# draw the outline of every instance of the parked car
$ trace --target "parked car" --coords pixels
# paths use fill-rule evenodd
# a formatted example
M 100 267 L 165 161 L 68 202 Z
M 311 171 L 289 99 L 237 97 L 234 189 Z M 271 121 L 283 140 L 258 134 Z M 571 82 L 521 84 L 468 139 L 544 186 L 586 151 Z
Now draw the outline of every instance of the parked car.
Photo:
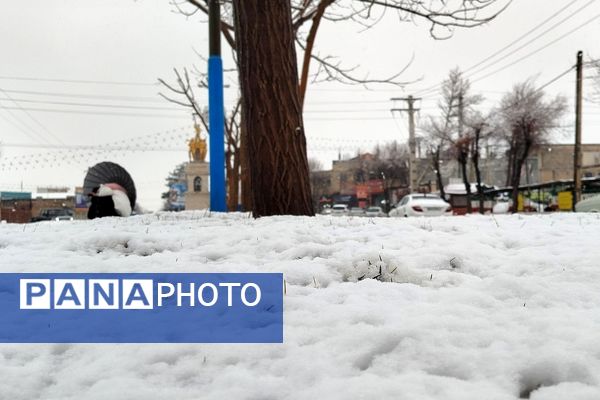
M 426 216 L 433 216 L 452 215 L 452 210 L 450 204 L 443 200 L 439 196 L 428 194 L 409 194 L 402 199 L 390 213 L 390 216 L 397 217 Z
M 351 216 L 365 216 L 365 211 L 363 208 L 359 207 L 353 207 L 349 210 L 348 214 Z
M 322 209 L 321 214 L 326 215 L 330 215 L 332 212 L 332 208 L 329 206 L 324 206 Z
M 66 208 L 47 208 L 41 210 L 39 216 L 31 218 L 31 222 L 50 221 L 73 221 L 73 210 Z
M 348 213 L 348 206 L 344 204 L 334 204 L 332 208 L 331 216 L 332 215 L 337 216 L 347 215 Z
M 575 212 L 600 212 L 600 194 L 580 201 L 576 203 L 575 208 Z
M 365 215 L 368 217 L 385 217 L 386 215 L 383 211 L 381 207 L 373 206 L 366 208 L 366 210 Z

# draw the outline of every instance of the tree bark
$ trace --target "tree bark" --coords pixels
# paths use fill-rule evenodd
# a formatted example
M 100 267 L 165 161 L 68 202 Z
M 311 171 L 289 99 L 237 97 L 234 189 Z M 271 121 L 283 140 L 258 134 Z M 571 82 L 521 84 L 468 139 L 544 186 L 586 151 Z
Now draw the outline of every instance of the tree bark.
M 236 48 L 242 97 L 243 125 L 245 132 L 253 201 L 252 208 L 254 217 L 274 215 L 314 215 L 311 199 L 311 193 L 301 104 L 299 96 L 298 70 L 291 16 L 291 6 L 289 0 L 233 0 L 236 37 Z
M 512 165 L 511 170 L 511 184 L 512 190 L 511 194 L 512 202 L 512 213 L 518 213 L 518 189 L 520 182 L 520 171 L 521 173 L 520 167 L 517 166 L 518 162 L 516 156 L 513 156 L 511 164 Z
M 461 166 L 461 167 L 463 182 L 465 186 L 466 196 L 466 203 L 467 201 L 466 210 L 467 214 L 470 214 L 472 212 L 471 201 L 471 186 L 468 178 L 467 171 L 467 158 L 462 156 L 459 162 Z
M 484 194 L 481 179 L 481 172 L 479 164 L 480 157 L 479 144 L 480 139 L 481 135 L 481 128 L 477 127 L 474 131 L 474 136 L 472 146 L 471 157 L 473 166 L 475 171 L 477 187 L 477 191 L 479 199 L 479 213 L 484 215 Z
M 471 186 L 468 175 L 467 170 L 467 164 L 469 160 L 469 151 L 470 141 L 467 137 L 463 137 L 455 144 L 457 153 L 457 160 L 460 166 L 463 183 L 465 187 L 466 199 L 467 204 L 466 207 L 466 211 L 469 215 L 472 211 L 471 202 Z
M 523 165 L 528 156 L 532 146 L 532 140 L 530 136 L 531 134 L 528 127 L 518 127 L 521 131 L 521 136 L 523 139 L 519 140 L 515 140 L 515 150 L 512 156 L 513 161 L 512 165 L 512 176 L 511 183 L 512 189 L 513 213 L 518 212 L 518 198 L 521 173 Z
M 244 125 L 245 117 L 242 107 L 240 133 L 240 170 L 241 192 L 241 203 L 244 211 L 248 211 L 252 210 L 252 203 L 253 205 L 250 171 L 248 150 L 246 132 Z
M 240 151 L 239 147 L 231 147 L 226 153 L 226 162 L 228 167 L 226 171 L 227 173 L 227 207 L 229 211 L 237 211 L 239 200 L 240 169 Z
M 441 151 L 441 146 L 437 145 L 435 149 L 432 154 L 432 159 L 433 165 L 436 175 L 437 184 L 440 195 L 442 199 L 446 200 L 441 171 L 440 155 Z

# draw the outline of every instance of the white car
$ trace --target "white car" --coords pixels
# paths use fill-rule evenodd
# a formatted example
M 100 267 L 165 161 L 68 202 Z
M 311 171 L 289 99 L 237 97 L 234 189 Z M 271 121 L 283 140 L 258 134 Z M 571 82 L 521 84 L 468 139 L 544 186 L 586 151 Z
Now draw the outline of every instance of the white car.
M 392 217 L 430 216 L 452 215 L 452 209 L 450 204 L 443 200 L 439 196 L 428 194 L 410 194 L 405 196 L 389 214 Z
M 322 215 L 329 215 L 333 212 L 332 211 L 331 207 L 323 207 L 323 208 L 321 212 Z
M 348 206 L 344 204 L 334 204 L 331 211 L 331 215 L 336 216 L 340 216 L 347 215 L 348 213 Z
M 365 211 L 363 208 L 359 207 L 351 207 L 348 213 L 351 216 L 363 216 L 365 215 Z
M 595 195 L 595 196 L 587 198 L 576 203 L 575 208 L 575 212 L 591 212 L 596 213 L 600 212 L 600 195 Z
M 366 209 L 365 215 L 368 217 L 385 217 L 386 215 L 383 211 L 381 207 L 371 206 Z

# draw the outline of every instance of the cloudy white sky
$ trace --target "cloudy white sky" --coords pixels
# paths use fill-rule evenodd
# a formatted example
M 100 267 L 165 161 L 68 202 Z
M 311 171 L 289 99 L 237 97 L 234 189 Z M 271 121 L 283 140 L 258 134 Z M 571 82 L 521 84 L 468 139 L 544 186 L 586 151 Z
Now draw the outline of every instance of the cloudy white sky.
M 73 186 L 81 184 L 87 167 L 105 159 L 120 163 L 132 173 L 139 190 L 139 202 L 148 209 L 158 209 L 165 176 L 178 163 L 186 160 L 185 137 L 193 135 L 189 114 L 158 97 L 157 77 L 172 78 L 172 67 L 205 67 L 196 53 L 207 54 L 207 25 L 201 16 L 187 19 L 175 12 L 167 0 L 52 0 L 24 0 L 16 2 L 2 0 L 0 19 L 0 47 L 3 61 L 0 65 L 0 131 L 1 151 L 0 190 L 34 190 L 38 186 Z M 429 25 L 423 21 L 401 22 L 391 14 L 370 31 L 350 22 L 323 24 L 316 47 L 321 55 L 337 55 L 348 66 L 358 66 L 358 74 L 376 77 L 389 75 L 402 68 L 414 56 L 414 60 L 404 76 L 406 80 L 423 79 L 403 89 L 379 86 L 368 89 L 332 83 L 315 84 L 309 87 L 305 114 L 310 156 L 318 158 L 326 164 L 339 153 L 354 153 L 357 146 L 366 151 L 377 143 L 406 139 L 406 118 L 400 115 L 392 116 L 390 97 L 416 94 L 422 97 L 420 119 L 435 111 L 436 93 L 422 91 L 439 83 L 452 67 L 460 67 L 472 81 L 472 89 L 486 98 L 482 111 L 491 108 L 514 83 L 533 77 L 540 86 L 551 81 L 574 64 L 576 52 L 581 49 L 588 59 L 600 56 L 597 39 L 600 35 L 600 2 L 585 0 L 514 0 L 508 9 L 495 20 L 483 27 L 456 31 L 451 39 L 436 42 L 429 36 Z M 583 142 L 600 142 L 600 106 L 585 103 Z M 574 93 L 574 75 L 573 71 L 544 88 L 550 95 L 563 94 L 572 100 Z M 571 141 L 573 117 L 571 100 L 570 112 L 564 117 L 561 141 Z M 75 145 L 104 145 L 112 151 L 106 153 L 68 148 Z M 225 91 L 226 103 L 232 103 L 238 88 L 233 84 Z M 585 79 L 585 95 L 593 94 L 592 79 Z M 518 39 L 519 41 L 475 68 L 470 69 Z M 161 151 L 135 152 L 131 149 L 153 146 Z M 232 67 L 231 59 L 226 56 L 225 67 Z M 545 24 L 534 31 L 530 31 L 546 20 Z

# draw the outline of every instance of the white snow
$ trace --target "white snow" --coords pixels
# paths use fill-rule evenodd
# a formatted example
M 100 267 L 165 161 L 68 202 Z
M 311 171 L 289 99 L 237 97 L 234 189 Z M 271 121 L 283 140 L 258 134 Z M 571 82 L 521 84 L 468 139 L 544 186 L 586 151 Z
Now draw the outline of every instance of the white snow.
M 283 272 L 287 283 L 284 320 L 284 344 L 258 345 L 0 345 L 0 399 L 421 399 L 466 400 L 531 398 L 537 400 L 600 399 L 600 216 L 593 214 L 520 215 L 449 217 L 430 219 L 405 219 L 330 217 L 303 218 L 277 217 L 254 220 L 243 214 L 223 215 L 189 212 L 177 214 L 163 213 L 126 218 L 20 225 L 0 224 L 0 272 Z M 371 278 L 381 274 L 383 282 Z

